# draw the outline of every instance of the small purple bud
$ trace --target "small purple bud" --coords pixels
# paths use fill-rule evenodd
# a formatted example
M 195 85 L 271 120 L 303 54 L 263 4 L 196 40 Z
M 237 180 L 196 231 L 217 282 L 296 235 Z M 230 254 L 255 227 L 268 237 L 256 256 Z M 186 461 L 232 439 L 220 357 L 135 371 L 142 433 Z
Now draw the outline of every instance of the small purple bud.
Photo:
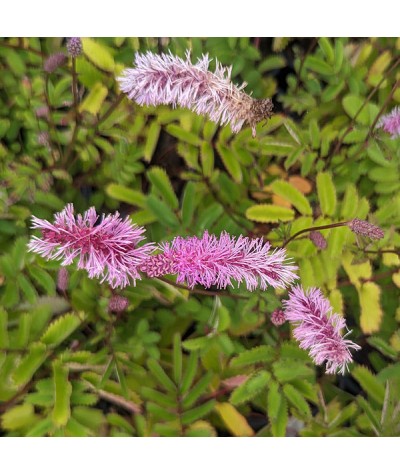
M 129 304 L 129 300 L 127 298 L 117 295 L 113 295 L 109 301 L 108 308 L 108 310 L 112 313 L 121 313 L 127 308 Z
M 49 74 L 53 72 L 58 68 L 64 64 L 66 60 L 66 56 L 64 53 L 60 52 L 52 55 L 47 58 L 44 63 L 44 70 Z
M 366 221 L 356 218 L 348 223 L 348 227 L 355 233 L 364 236 L 368 237 L 373 240 L 378 240 L 384 238 L 384 231 L 380 228 Z
M 82 54 L 82 45 L 81 38 L 79 37 L 72 37 L 67 40 L 67 49 L 68 53 L 72 58 L 76 58 Z
M 42 107 L 38 107 L 35 111 L 35 114 L 37 118 L 43 118 L 47 119 L 49 116 L 49 108 L 46 106 L 40 106 Z
M 392 139 L 394 139 L 400 136 L 400 107 L 396 107 L 388 114 L 383 116 L 380 120 L 377 126 L 383 128 L 384 131 L 390 134 Z
M 280 309 L 276 309 L 272 312 L 271 317 L 271 322 L 276 326 L 280 326 L 284 324 L 286 320 L 286 318 L 284 312 Z
M 311 231 L 309 235 L 310 240 L 314 243 L 315 246 L 320 249 L 326 249 L 327 245 L 327 242 L 323 235 L 318 231 Z
M 58 272 L 57 281 L 57 287 L 61 292 L 65 292 L 67 290 L 69 281 L 69 275 L 68 271 L 65 267 L 61 267 Z
M 37 136 L 37 141 L 39 145 L 45 146 L 49 146 L 49 133 L 46 131 L 41 131 Z

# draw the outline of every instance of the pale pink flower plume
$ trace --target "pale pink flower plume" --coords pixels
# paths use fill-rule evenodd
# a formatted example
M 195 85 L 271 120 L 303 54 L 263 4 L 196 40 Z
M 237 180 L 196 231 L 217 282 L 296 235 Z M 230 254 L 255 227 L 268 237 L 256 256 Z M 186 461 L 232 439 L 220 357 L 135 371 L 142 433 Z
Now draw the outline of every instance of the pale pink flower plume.
M 170 54 L 155 54 L 150 51 L 145 54 L 135 53 L 135 69 L 127 69 L 123 71 L 123 76 L 118 79 L 121 89 L 131 99 L 142 105 L 150 105 L 155 106 L 163 104 L 187 108 L 200 115 L 207 115 L 211 121 L 224 125 L 230 124 L 232 131 L 237 134 L 246 123 L 251 126 L 254 138 L 256 133 L 256 124 L 262 120 L 270 118 L 272 114 L 273 105 L 270 99 L 255 100 L 243 91 L 246 83 L 238 87 L 231 82 L 231 73 L 232 67 L 224 67 L 216 60 L 215 72 L 209 72 L 210 60 L 207 54 L 202 56 L 194 65 L 190 59 L 190 52 L 186 53 L 186 60 Z
M 382 127 L 385 132 L 391 134 L 393 140 L 394 139 L 400 136 L 400 107 L 396 107 L 388 114 L 383 116 L 378 123 L 378 127 Z
M 237 238 L 231 236 L 226 232 L 222 232 L 219 238 L 205 231 L 201 238 L 195 237 L 176 237 L 171 243 L 167 243 L 160 246 L 161 253 L 151 257 L 140 266 L 140 270 L 144 272 L 150 277 L 157 277 L 168 274 L 177 274 L 177 283 L 186 282 L 190 289 L 199 284 L 207 288 L 214 285 L 221 289 L 233 285 L 232 281 L 245 282 L 248 290 L 252 291 L 259 287 L 264 290 L 269 286 L 276 288 L 284 288 L 298 278 L 294 273 L 297 267 L 292 265 L 287 259 L 285 249 L 276 249 L 270 253 L 270 244 L 262 239 L 252 239 L 241 236 Z
M 314 288 L 310 288 L 306 292 L 299 286 L 294 286 L 289 293 L 289 299 L 284 301 L 285 313 L 286 319 L 295 325 L 294 334 L 295 338 L 300 342 L 300 347 L 309 351 L 310 356 L 317 365 L 321 365 L 326 361 L 326 373 L 331 374 L 338 372 L 344 374 L 348 364 L 352 362 L 352 356 L 350 350 L 359 350 L 360 346 L 354 343 L 350 340 L 345 339 L 348 333 L 342 336 L 342 330 L 347 329 L 345 320 L 341 315 L 334 313 L 329 301 L 323 295 L 320 289 Z
M 75 219 L 73 205 L 69 204 L 59 213 L 55 214 L 55 220 L 53 224 L 46 220 L 33 217 L 32 222 L 32 228 L 41 230 L 42 237 L 32 237 L 28 245 L 29 250 L 35 252 L 48 259 L 62 260 L 62 266 L 71 265 L 74 259 L 78 257 L 78 268 L 87 270 L 90 278 L 100 278 L 102 282 L 106 281 L 113 287 L 125 287 L 141 277 L 136 267 L 154 250 L 154 245 L 146 244 L 137 248 L 138 243 L 144 239 L 144 229 L 132 224 L 128 217 L 123 221 L 117 212 L 113 215 L 102 215 L 101 221 L 95 225 L 99 218 L 93 206 L 82 215 L 78 214 Z

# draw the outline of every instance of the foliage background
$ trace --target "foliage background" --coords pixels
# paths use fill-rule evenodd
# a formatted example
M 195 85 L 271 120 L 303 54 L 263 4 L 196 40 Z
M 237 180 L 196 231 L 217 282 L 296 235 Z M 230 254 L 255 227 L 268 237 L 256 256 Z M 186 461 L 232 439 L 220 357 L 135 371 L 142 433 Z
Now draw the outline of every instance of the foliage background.
M 380 116 L 400 102 L 399 38 L 274 38 L 100 38 L 83 40 L 84 54 L 47 75 L 42 63 L 50 54 L 65 50 L 65 38 L 7 38 L 0 40 L 0 249 L 0 395 L 1 433 L 10 436 L 254 436 L 356 436 L 399 435 L 400 322 L 399 301 L 399 224 L 400 220 L 399 139 L 393 140 L 374 128 Z M 336 310 L 344 313 L 354 341 L 362 346 L 348 375 L 326 376 L 292 340 L 288 323 L 276 329 L 269 318 L 285 295 L 270 291 L 250 293 L 241 288 L 222 292 L 187 291 L 162 281 L 145 279 L 119 293 L 130 300 L 126 311 L 114 315 L 107 307 L 113 291 L 70 267 L 68 290 L 57 290 L 58 265 L 26 252 L 31 214 L 48 219 L 70 201 L 80 213 L 93 204 L 101 212 L 119 211 L 147 229 L 148 241 L 164 241 L 176 236 L 226 230 L 235 235 L 264 236 L 277 246 L 301 229 L 354 218 L 367 219 L 386 230 L 385 238 L 374 245 L 356 238 L 346 227 L 322 231 L 328 242 L 327 250 L 319 250 L 305 237 L 289 242 L 288 251 L 300 267 L 301 285 L 321 287 Z M 255 97 L 273 97 L 276 115 L 252 137 L 248 128 L 236 135 L 183 109 L 139 107 L 120 95 L 115 78 L 132 62 L 135 51 L 169 51 L 182 56 L 189 47 L 194 58 L 206 52 L 232 68 L 235 82 L 245 81 Z M 38 117 L 38 107 L 50 110 L 46 117 Z M 78 95 L 71 94 L 76 80 Z

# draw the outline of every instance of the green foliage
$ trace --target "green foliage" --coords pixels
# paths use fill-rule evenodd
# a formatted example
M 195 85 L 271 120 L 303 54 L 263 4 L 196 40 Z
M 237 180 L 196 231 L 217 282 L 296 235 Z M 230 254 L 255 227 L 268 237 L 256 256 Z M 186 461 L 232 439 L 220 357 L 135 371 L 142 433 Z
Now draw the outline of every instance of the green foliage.
M 398 41 L 394 38 L 259 38 L 109 38 L 83 39 L 83 54 L 50 74 L 43 73 L 42 57 L 65 50 L 64 38 L 5 38 L 0 48 L 0 247 L 0 418 L 2 435 L 13 436 L 276 436 L 399 436 L 400 328 L 399 291 L 400 144 L 376 127 L 376 120 L 400 103 L 399 88 L 391 93 L 397 75 Z M 119 212 L 146 229 L 147 242 L 165 242 L 176 236 L 201 235 L 204 231 L 265 238 L 275 247 L 283 247 L 298 266 L 301 286 L 319 286 L 339 313 L 345 312 L 351 339 L 363 347 L 344 376 L 335 377 L 314 366 L 306 351 L 300 349 L 287 322 L 279 329 L 270 323 L 270 315 L 287 295 L 281 290 L 247 292 L 245 287 L 188 291 L 167 280 L 144 279 L 123 290 L 111 289 L 70 266 L 67 291 L 57 290 L 58 261 L 47 261 L 27 251 L 32 215 L 48 220 L 71 201 L 79 213 L 94 205 L 100 213 Z M 188 48 L 195 59 L 204 52 L 232 69 L 232 78 L 256 98 L 271 97 L 280 112 L 258 127 L 256 139 L 247 125 L 237 134 L 189 111 L 166 106 L 142 108 L 121 95 L 115 81 L 125 67 L 130 67 L 136 51 L 170 51 L 182 57 Z M 351 232 L 348 226 L 325 228 L 354 218 L 365 219 L 385 230 L 385 238 L 376 242 Z M 109 312 L 108 301 L 116 292 L 130 300 L 127 309 L 119 315 Z M 320 250 L 309 240 L 309 230 L 288 241 L 294 234 L 319 226 L 328 246 Z M 41 132 L 47 133 L 47 142 L 39 141 Z M 37 114 L 44 106 L 50 113 Z

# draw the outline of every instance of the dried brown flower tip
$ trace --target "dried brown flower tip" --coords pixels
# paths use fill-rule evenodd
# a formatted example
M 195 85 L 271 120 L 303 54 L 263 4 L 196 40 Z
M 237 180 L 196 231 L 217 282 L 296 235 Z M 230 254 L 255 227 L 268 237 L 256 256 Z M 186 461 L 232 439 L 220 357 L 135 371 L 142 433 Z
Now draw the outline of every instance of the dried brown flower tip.
M 317 248 L 322 249 L 326 249 L 327 245 L 327 242 L 324 236 L 318 231 L 311 231 L 309 235 L 310 240 L 312 241 Z
M 266 120 L 272 117 L 273 113 L 273 103 L 271 99 L 265 99 L 257 100 L 251 98 L 251 103 L 249 113 L 247 117 L 246 116 L 246 121 L 252 129 L 252 135 L 254 139 L 256 136 L 256 127 L 257 123 L 262 122 L 260 121 Z
M 378 240 L 384 238 L 384 231 L 380 228 L 366 221 L 358 219 L 359 218 L 354 218 L 352 221 L 348 222 L 348 227 L 355 233 L 364 236 L 371 238 L 369 239 Z
M 285 314 L 284 314 L 283 310 L 279 309 L 275 309 L 272 313 L 271 318 L 271 322 L 276 326 L 280 326 L 284 324 L 286 320 Z

